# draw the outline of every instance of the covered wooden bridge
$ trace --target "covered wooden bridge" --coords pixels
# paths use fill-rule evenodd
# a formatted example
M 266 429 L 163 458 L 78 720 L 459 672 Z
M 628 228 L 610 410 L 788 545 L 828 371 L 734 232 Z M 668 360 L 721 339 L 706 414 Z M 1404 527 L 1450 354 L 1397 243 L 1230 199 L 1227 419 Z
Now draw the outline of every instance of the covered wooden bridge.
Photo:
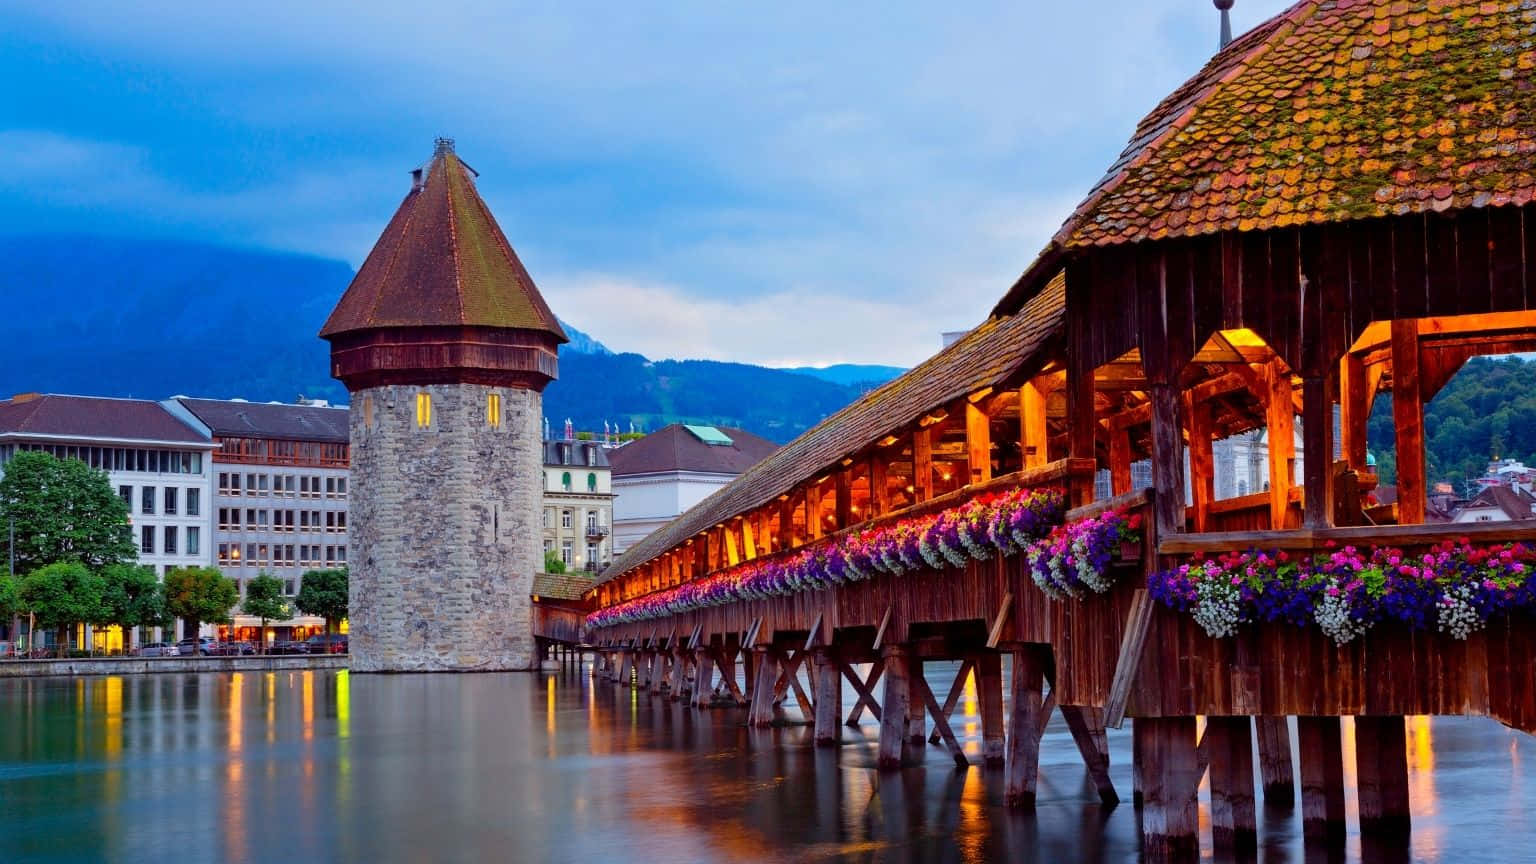
M 717 674 L 756 724 L 773 723 L 777 703 L 793 697 L 827 745 L 866 710 L 880 720 L 879 763 L 898 768 L 934 733 L 963 765 L 968 760 L 946 721 L 956 695 L 931 692 L 923 663 L 957 659 L 976 675 L 986 764 L 1004 766 L 1010 802 L 1033 801 L 1040 729 L 1060 710 L 1105 801 L 1114 801 L 1103 729 L 1133 718 L 1136 793 L 1149 854 L 1182 856 L 1196 849 L 1196 786 L 1209 772 L 1214 843 L 1242 850 L 1255 844 L 1255 785 L 1275 804 L 1295 801 L 1290 748 L 1299 747 L 1301 803 L 1307 836 L 1336 842 L 1345 821 L 1340 716 L 1353 716 L 1361 827 L 1368 837 L 1404 837 L 1409 820 L 1404 714 L 1486 715 L 1525 731 L 1536 730 L 1536 633 L 1531 626 L 1530 527 L 1426 525 L 1423 406 L 1471 355 L 1536 350 L 1536 10 L 1522 2 L 1307 0 L 1236 40 L 1140 123 L 1130 145 L 980 327 L 927 362 L 841 411 L 625 554 L 592 592 L 584 639 L 602 649 L 604 674 L 707 706 Z M 1214 441 L 1253 429 L 1267 430 L 1267 489 L 1216 501 Z M 1377 506 L 1364 429 L 1375 398 L 1391 395 L 1398 503 Z M 1113 497 L 1095 498 L 1097 474 L 1107 471 Z M 1137 463 L 1149 467 L 1150 488 L 1134 489 Z M 857 704 L 840 705 L 843 679 L 853 683 Z M 1011 657 L 1006 701 L 1002 655 Z

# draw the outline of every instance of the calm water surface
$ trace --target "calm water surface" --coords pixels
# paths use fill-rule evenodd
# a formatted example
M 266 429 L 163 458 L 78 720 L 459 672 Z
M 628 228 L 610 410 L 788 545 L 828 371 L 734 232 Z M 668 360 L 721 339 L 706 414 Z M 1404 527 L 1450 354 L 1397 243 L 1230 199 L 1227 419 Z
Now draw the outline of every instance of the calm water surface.
M 55 861 L 522 861 L 579 862 L 672 861 L 1135 861 L 1139 847 L 1133 807 L 1101 808 L 1065 729 L 1055 720 L 1043 743 L 1038 808 L 1031 814 L 1003 809 L 999 772 L 961 771 L 935 746 L 923 766 L 884 776 L 873 771 L 875 726 L 854 732 L 856 743 L 831 752 L 811 747 L 808 729 L 747 730 L 740 711 L 694 712 L 576 674 L 361 676 L 322 671 L 0 681 L 0 862 Z M 1536 860 L 1536 741 L 1488 720 L 1410 720 L 1409 750 L 1415 830 L 1404 860 L 1464 863 Z M 1298 812 L 1261 812 L 1262 858 L 1268 861 L 1328 860 L 1302 847 Z M 1113 778 L 1129 800 L 1129 734 L 1111 731 Z M 966 694 L 955 727 L 973 753 L 980 743 L 973 693 Z M 946 692 L 955 668 L 939 664 L 929 672 L 936 691 Z M 1360 859 L 1360 841 L 1352 835 L 1343 856 Z

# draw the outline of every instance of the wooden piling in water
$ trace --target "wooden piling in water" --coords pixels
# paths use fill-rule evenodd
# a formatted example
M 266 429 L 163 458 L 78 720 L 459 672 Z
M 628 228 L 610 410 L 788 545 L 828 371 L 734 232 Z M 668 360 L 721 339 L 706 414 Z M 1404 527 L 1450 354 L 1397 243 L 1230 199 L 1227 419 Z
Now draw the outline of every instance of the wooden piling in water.
M 1039 756 L 1039 747 L 1044 681 L 1044 663 L 1040 650 L 1035 646 L 1027 645 L 1014 653 L 1012 660 L 1012 706 L 1007 745 L 1005 783 L 1006 802 L 1010 806 L 1034 807 Z
M 1252 722 L 1248 716 L 1216 716 L 1207 718 L 1205 737 L 1208 743 L 1211 801 L 1211 820 L 1213 844 L 1218 852 L 1250 857 L 1257 853 L 1257 842 Z
M 1298 716 L 1297 721 L 1304 837 L 1337 845 L 1346 838 L 1345 796 L 1340 718 L 1332 716 Z
M 885 770 L 900 768 L 903 764 L 910 696 L 908 674 L 909 652 L 905 645 L 890 645 L 883 648 L 884 670 L 884 689 L 877 761 L 878 768 Z
M 777 657 L 767 646 L 760 646 L 751 651 L 751 666 L 755 667 L 757 681 L 753 685 L 748 721 L 749 725 L 756 728 L 763 728 L 772 726 L 775 714 L 774 704 L 775 686 L 779 673 Z
M 1288 807 L 1295 805 L 1295 786 L 1289 730 L 1286 716 L 1255 716 L 1253 720 L 1257 735 L 1265 805 Z
M 818 746 L 836 746 L 840 741 L 840 722 L 842 718 L 842 683 L 840 669 L 836 658 L 830 649 L 824 647 L 813 649 L 812 670 L 814 677 L 814 743 Z
M 1373 834 L 1389 837 L 1399 835 L 1406 837 L 1411 825 L 1408 794 L 1405 726 L 1403 716 L 1359 716 L 1355 718 L 1355 732 L 1360 828 L 1362 834 Z
M 1196 754 L 1195 717 L 1190 716 L 1177 717 L 1139 717 L 1134 720 L 1133 734 L 1140 740 L 1139 751 L 1142 761 L 1143 804 L 1140 812 L 1145 860 L 1154 862 L 1196 860 L 1199 851 L 1197 793 L 1199 781 Z
M 1007 748 L 1004 718 L 1003 685 L 1001 654 L 989 651 L 975 656 L 972 666 L 974 673 L 981 717 L 984 763 L 989 767 L 1001 767 L 1005 764 Z

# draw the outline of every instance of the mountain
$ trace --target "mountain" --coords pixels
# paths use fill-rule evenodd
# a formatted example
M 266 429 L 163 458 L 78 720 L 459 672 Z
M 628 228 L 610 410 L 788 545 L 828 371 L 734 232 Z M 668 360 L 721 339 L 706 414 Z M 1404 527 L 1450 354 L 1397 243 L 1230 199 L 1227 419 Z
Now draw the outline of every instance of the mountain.
M 346 263 L 310 256 L 155 239 L 48 235 L 0 238 L 0 398 L 27 390 L 161 399 L 176 394 L 290 402 L 300 395 L 346 403 L 346 390 L 329 375 L 328 345 L 315 335 L 354 273 Z M 783 443 L 868 390 L 836 369 L 889 370 L 885 367 L 838 367 L 802 372 L 712 361 L 651 360 L 636 354 L 618 354 L 566 323 L 571 342 L 561 350 L 561 375 L 544 393 L 544 412 L 557 429 L 568 416 L 579 429 L 601 429 L 604 422 L 650 431 L 675 421 L 735 426 Z
M 844 363 L 820 367 L 786 367 L 783 371 L 806 375 L 836 384 L 870 389 L 895 378 L 909 370 L 901 367 L 863 364 L 848 364 Z

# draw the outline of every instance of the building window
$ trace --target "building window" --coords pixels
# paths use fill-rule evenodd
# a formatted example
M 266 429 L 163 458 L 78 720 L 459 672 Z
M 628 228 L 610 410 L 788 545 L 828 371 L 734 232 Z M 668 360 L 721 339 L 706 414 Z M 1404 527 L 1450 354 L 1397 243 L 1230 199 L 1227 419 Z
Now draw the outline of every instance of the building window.
M 177 526 L 164 526 L 164 536 L 163 553 L 169 555 L 177 554 Z
M 149 486 L 141 487 L 141 513 L 152 515 L 155 511 L 155 487 Z
M 230 548 L 229 544 L 218 544 L 217 551 L 217 560 L 219 564 L 224 565 L 230 563 Z M 189 535 L 189 546 L 192 539 Z
M 285 588 L 284 593 L 288 596 L 293 596 L 295 593 L 295 587 L 296 583 L 294 579 L 285 580 Z
M 186 495 L 186 515 L 191 516 L 200 516 L 200 490 L 195 488 L 188 488 Z
M 421 392 L 416 395 L 416 422 L 418 427 L 424 428 L 430 426 L 431 420 L 431 397 L 429 393 Z
M 561 549 L 561 558 L 564 564 L 568 566 L 572 564 L 573 548 L 573 542 L 568 540 L 562 542 Z
M 594 473 L 589 473 L 587 476 L 587 490 L 594 493 L 597 491 L 598 481 L 597 475 Z
M 141 554 L 154 554 L 155 539 L 154 526 L 141 526 L 141 541 L 140 550 Z
M 200 528 L 196 526 L 190 526 L 186 528 L 186 554 L 195 556 L 200 554 Z
M 586 515 L 586 527 L 589 534 L 596 531 L 598 523 L 598 514 L 596 510 L 588 511 Z
M 128 506 L 131 512 L 132 502 L 132 485 L 121 485 L 118 490 L 119 494 L 122 499 Z
M 164 492 L 164 506 L 163 513 L 166 515 L 176 515 L 178 508 L 178 491 L 176 487 L 165 487 Z
M 563 491 L 570 492 L 572 489 L 572 476 L 570 472 L 563 472 L 561 482 Z
M 499 428 L 501 424 L 501 404 L 500 395 L 496 393 L 490 393 L 487 399 L 487 421 L 490 426 L 494 428 Z
M 547 529 L 552 527 L 552 511 L 546 507 L 543 512 L 543 527 Z M 547 552 L 552 550 L 546 549 Z
M 598 561 L 598 545 L 595 543 L 588 543 L 586 548 L 587 560 L 587 565 L 588 569 L 595 569 Z
M 568 509 L 561 511 L 561 527 L 568 529 L 572 527 L 573 523 L 573 512 Z

